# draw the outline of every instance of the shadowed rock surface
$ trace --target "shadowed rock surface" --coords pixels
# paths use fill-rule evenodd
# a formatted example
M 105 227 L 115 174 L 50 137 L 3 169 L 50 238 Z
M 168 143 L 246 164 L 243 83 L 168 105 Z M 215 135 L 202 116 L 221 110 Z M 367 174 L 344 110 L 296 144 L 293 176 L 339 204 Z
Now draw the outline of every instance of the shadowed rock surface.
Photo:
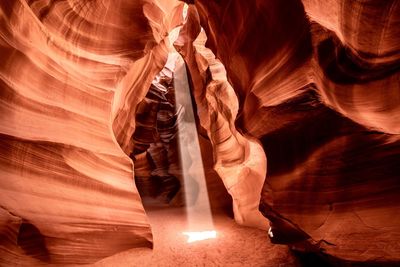
M 296 250 L 324 253 L 335 257 L 343 264 L 394 264 L 399 262 L 400 249 L 398 242 L 400 231 L 400 218 L 395 211 L 399 209 L 400 197 L 399 191 L 400 165 L 399 143 L 400 101 L 399 43 L 400 9 L 399 1 L 388 1 L 384 3 L 376 1 L 351 2 L 347 1 L 218 1 L 195 1 L 201 23 L 208 36 L 207 44 L 225 66 L 228 78 L 240 100 L 240 110 L 236 125 L 241 131 L 260 140 L 268 159 L 268 170 L 261 196 L 260 211 L 270 220 L 273 242 L 287 244 Z
M 283 250 L 269 249 L 270 243 L 289 245 L 299 260 L 288 257 L 288 267 L 303 263 L 307 266 L 395 266 L 400 264 L 400 51 L 400 1 L 282 0 L 198 0 L 182 2 L 175 0 L 42 1 L 8 0 L 0 4 L 0 265 L 91 264 L 120 252 L 137 249 L 135 253 L 150 253 L 153 246 L 151 227 L 140 197 L 157 197 L 176 206 L 186 204 L 181 195 L 183 182 L 176 137 L 179 126 L 179 107 L 174 103 L 173 70 L 165 67 L 169 53 L 178 52 L 184 60 L 188 75 L 211 206 L 216 217 L 223 216 L 226 224 L 231 210 L 237 224 L 261 229 L 250 229 L 247 234 L 265 235 L 263 250 L 278 256 L 275 260 L 269 255 L 264 263 L 258 253 L 253 259 L 256 266 L 281 264 L 285 254 Z M 170 225 L 182 219 L 180 212 L 155 212 L 150 204 L 147 211 L 159 221 L 164 215 Z M 149 264 L 156 264 L 164 250 L 157 250 L 154 257 L 143 256 Z M 203 263 L 222 264 L 217 253 Z M 181 254 L 182 264 L 189 264 L 186 250 L 182 249 Z M 240 235 L 233 234 L 232 239 L 243 240 L 245 228 L 240 228 Z M 166 235 L 154 241 L 171 243 L 164 231 L 155 230 Z M 104 260 L 129 264 L 117 256 Z M 174 259 L 167 258 L 159 264 L 168 266 Z M 238 263 L 253 266 L 238 255 Z
M 1 116 L 0 133 L 0 204 L 2 208 L 2 238 L 7 236 L 0 249 L 0 265 L 35 265 L 43 263 L 75 264 L 92 263 L 106 257 L 133 247 L 152 247 L 151 229 L 133 180 L 133 165 L 129 155 L 132 145 L 131 136 L 134 130 L 134 116 L 137 104 L 144 98 L 152 80 L 166 62 L 169 42 L 165 36 L 172 28 L 181 23 L 182 3 L 166 2 L 161 5 L 147 1 L 15 1 L 0 2 L 0 88 L 0 112 Z

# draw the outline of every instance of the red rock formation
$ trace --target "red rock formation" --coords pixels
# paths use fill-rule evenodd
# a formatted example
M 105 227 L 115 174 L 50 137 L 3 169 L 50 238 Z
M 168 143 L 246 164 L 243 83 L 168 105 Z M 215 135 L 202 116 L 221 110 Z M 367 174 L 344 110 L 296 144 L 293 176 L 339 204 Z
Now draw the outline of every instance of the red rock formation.
M 177 40 L 174 44 L 177 49 L 183 56 L 186 62 L 192 79 L 194 98 L 196 103 L 200 126 L 205 129 L 212 145 L 214 158 L 214 168 L 224 183 L 233 200 L 233 209 L 236 221 L 241 224 L 267 229 L 268 223 L 258 210 L 261 189 L 263 184 L 266 170 L 266 158 L 259 143 L 240 134 L 235 128 L 234 123 L 238 110 L 238 100 L 232 88 L 226 79 L 226 73 L 224 67 L 211 51 L 204 46 L 206 39 L 205 33 L 200 31 L 197 10 L 193 6 L 188 9 L 188 21 L 183 27 Z
M 134 150 L 131 156 L 133 158 L 135 166 L 135 179 L 141 196 L 160 197 L 162 202 L 169 203 L 177 193 L 181 187 L 182 175 L 179 159 L 178 142 L 178 127 L 181 110 L 176 104 L 174 86 L 173 71 L 165 66 L 162 71 L 155 77 L 146 96 L 140 103 L 136 111 L 136 125 L 135 132 L 133 136 L 134 146 Z
M 198 117 L 199 136 L 212 207 L 228 200 L 217 179 L 221 179 L 232 198 L 235 218 L 238 223 L 266 229 L 271 226 L 269 233 L 272 242 L 287 244 L 294 250 L 321 254 L 335 264 L 355 263 L 398 264 L 400 260 L 400 218 L 397 214 L 400 207 L 400 139 L 400 1 L 290 0 L 248 0 L 191 1 L 186 22 L 180 30 L 171 30 L 182 23 L 183 3 L 174 0 L 34 1 L 11 0 L 0 2 L 0 117 L 0 265 L 80 264 L 92 262 L 130 248 L 151 246 L 151 231 L 134 180 L 133 162 L 129 157 L 138 141 L 149 140 L 146 131 L 138 130 L 135 137 L 135 117 L 143 114 L 140 104 L 148 92 L 152 81 L 164 66 L 175 39 L 174 46 L 186 61 Z M 135 154 L 136 177 L 150 177 L 153 171 L 167 173 L 165 164 L 151 166 L 143 148 Z M 143 125 L 155 128 L 152 115 L 146 114 Z M 150 152 L 155 158 L 162 154 L 155 145 Z
M 145 95 L 152 80 L 166 62 L 169 42 L 165 37 L 170 30 L 181 22 L 182 4 L 170 1 L 162 6 L 150 1 L 2 1 L 0 5 L 1 90 L 0 161 L 1 169 L 0 196 L 2 235 L 0 253 L 1 265 L 52 263 L 89 263 L 127 249 L 139 246 L 151 247 L 151 231 L 133 180 L 133 164 L 128 156 L 132 145 L 131 136 L 134 130 L 134 115 L 137 105 Z
M 228 78 L 240 100 L 239 115 L 236 125 L 243 131 L 261 140 L 269 163 L 260 209 L 271 222 L 272 230 L 271 235 L 274 242 L 290 244 L 294 248 L 305 251 L 322 252 L 342 260 L 356 262 L 399 262 L 400 249 L 397 244 L 400 232 L 400 218 L 394 215 L 399 208 L 399 144 L 398 137 L 400 121 L 399 74 L 399 1 L 368 1 L 353 3 L 341 1 L 213 1 L 199 0 L 194 2 L 200 15 L 200 21 L 209 38 L 207 44 L 226 67 Z

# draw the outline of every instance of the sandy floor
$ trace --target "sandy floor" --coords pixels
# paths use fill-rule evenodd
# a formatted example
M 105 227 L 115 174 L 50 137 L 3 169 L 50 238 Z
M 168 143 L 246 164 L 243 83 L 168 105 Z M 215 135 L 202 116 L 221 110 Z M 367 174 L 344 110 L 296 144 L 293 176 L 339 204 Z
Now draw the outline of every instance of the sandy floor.
M 124 252 L 105 259 L 95 264 L 96 267 L 105 266 L 275 266 L 288 267 L 298 265 L 286 246 L 275 245 L 271 244 L 265 231 L 239 226 L 230 218 L 222 213 L 213 216 L 215 228 L 217 232 L 217 238 L 194 242 L 195 243 L 187 243 L 187 237 L 182 234 L 186 226 L 186 215 L 183 208 L 164 208 L 162 209 L 146 208 L 153 229 L 154 243 L 154 249 L 135 249 Z

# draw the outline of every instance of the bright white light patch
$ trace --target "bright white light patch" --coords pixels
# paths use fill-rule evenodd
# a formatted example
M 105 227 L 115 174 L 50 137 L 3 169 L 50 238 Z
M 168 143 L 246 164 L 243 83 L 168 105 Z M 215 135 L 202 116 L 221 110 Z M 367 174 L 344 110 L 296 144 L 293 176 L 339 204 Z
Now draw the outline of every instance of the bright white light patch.
M 183 234 L 188 236 L 188 238 L 187 242 L 190 243 L 203 240 L 209 239 L 216 238 L 216 231 L 202 231 L 200 232 L 183 232 Z

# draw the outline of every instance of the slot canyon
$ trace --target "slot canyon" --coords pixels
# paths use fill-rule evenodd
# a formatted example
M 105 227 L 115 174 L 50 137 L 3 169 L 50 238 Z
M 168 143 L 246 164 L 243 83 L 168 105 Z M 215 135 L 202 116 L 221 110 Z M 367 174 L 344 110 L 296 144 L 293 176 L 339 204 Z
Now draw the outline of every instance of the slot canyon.
M 329 266 L 400 266 L 400 0 L 51 0 L 0 0 L 0 266 Z

